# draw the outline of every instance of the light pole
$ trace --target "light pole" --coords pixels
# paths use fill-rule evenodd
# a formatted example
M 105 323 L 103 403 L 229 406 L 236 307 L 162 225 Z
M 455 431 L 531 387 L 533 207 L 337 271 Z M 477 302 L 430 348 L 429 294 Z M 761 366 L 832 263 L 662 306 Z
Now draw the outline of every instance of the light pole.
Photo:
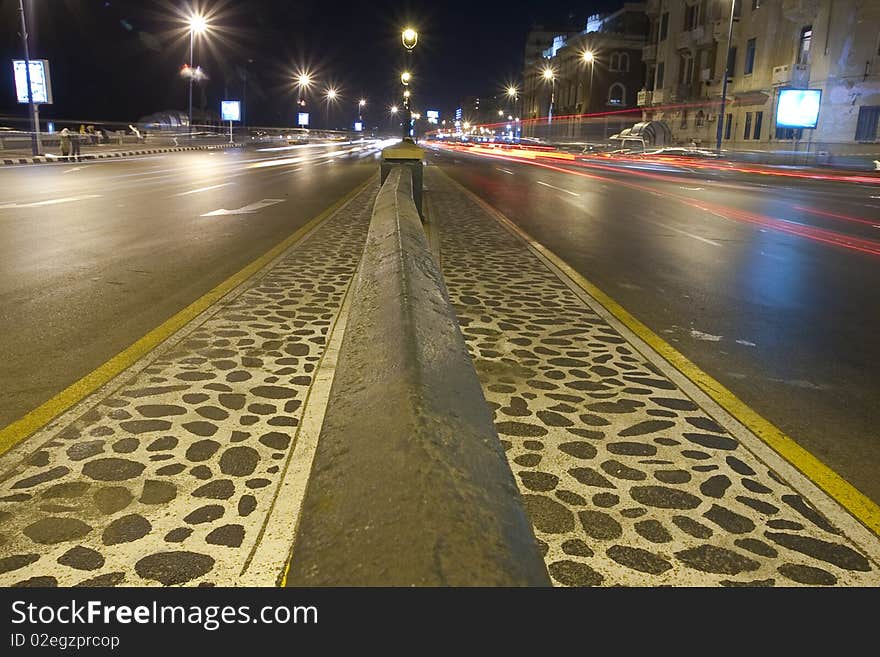
M 393 104 L 390 108 L 390 130 L 393 125 L 393 121 L 396 116 L 398 112 L 398 106 Z
M 28 103 L 32 126 L 32 133 L 31 137 L 32 145 L 32 154 L 35 156 L 42 155 L 42 151 L 40 138 L 39 113 L 38 106 L 34 103 L 33 98 L 31 79 L 28 35 L 26 18 L 23 0 L 19 0 L 19 8 L 21 23 L 21 34 L 24 48 L 25 64 Z
M 551 94 L 548 115 L 548 125 L 552 124 L 552 117 L 555 100 L 555 76 L 554 72 L 550 67 L 546 67 L 543 71 L 543 77 L 545 81 L 549 81 L 551 85 Z
M 418 33 L 413 28 L 409 27 L 403 30 L 401 34 L 401 40 L 406 52 L 406 57 L 407 69 L 411 69 L 412 57 L 412 53 L 418 42 Z M 410 129 L 412 122 L 412 116 L 410 104 L 410 95 L 409 90 L 405 88 L 403 95 L 403 133 L 402 137 L 405 139 L 409 137 Z M 400 77 L 404 87 L 408 86 L 411 75 L 407 72 Z
M 366 99 L 362 98 L 358 101 L 358 121 L 361 125 L 361 131 L 363 131 L 363 109 L 367 103 Z
M 595 54 L 591 51 L 588 50 L 583 53 L 583 61 L 590 64 L 590 69 L 589 100 L 586 108 L 588 112 L 590 108 L 589 106 L 592 105 L 592 96 L 593 74 L 595 62 Z
M 716 136 L 716 152 L 720 155 L 721 151 L 723 130 L 725 117 L 726 105 L 726 94 L 727 90 L 730 61 L 730 53 L 736 1 L 730 0 L 731 6 L 730 11 L 728 31 L 726 55 L 724 65 L 724 74 L 722 86 L 720 112 L 718 118 Z
M 514 114 L 518 114 L 518 88 L 513 85 L 509 85 L 507 89 L 507 93 L 508 97 L 512 100 Z M 520 130 L 520 126 L 518 120 L 516 126 L 516 134 L 517 138 L 521 137 Z
M 190 140 L 192 139 L 193 133 L 193 85 L 196 73 L 194 62 L 194 42 L 195 36 L 203 34 L 207 29 L 207 22 L 204 16 L 197 14 L 192 14 L 189 20 L 190 36 L 190 55 L 189 62 L 190 66 L 189 93 L 189 109 L 188 113 Z
M 339 95 L 337 90 L 332 87 L 327 87 L 325 94 L 325 128 L 329 130 L 329 109 L 331 102 L 335 103 Z
M 310 74 L 306 72 L 302 72 L 297 75 L 296 81 L 296 85 L 299 90 L 298 108 L 302 108 L 305 107 L 306 103 L 304 95 L 312 83 L 312 78 Z M 303 124 L 298 124 L 302 127 L 303 127 Z M 301 113 L 299 109 L 297 113 Z

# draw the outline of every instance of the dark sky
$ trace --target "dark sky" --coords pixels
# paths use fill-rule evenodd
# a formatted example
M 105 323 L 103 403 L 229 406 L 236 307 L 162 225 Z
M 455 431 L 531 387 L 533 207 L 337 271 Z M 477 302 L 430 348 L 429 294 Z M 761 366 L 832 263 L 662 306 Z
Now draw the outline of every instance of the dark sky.
M 348 123 L 355 113 L 356 100 L 362 95 L 369 101 L 367 119 L 379 124 L 377 113 L 395 101 L 397 79 L 404 63 L 399 34 L 401 26 L 412 23 L 421 33 L 413 61 L 415 109 L 452 110 L 463 96 L 495 94 L 521 70 L 525 35 L 531 25 L 563 26 L 570 22 L 582 29 L 586 15 L 621 4 L 614 0 L 537 0 L 533 2 L 376 0 L 352 2 L 337 0 L 214 0 L 194 3 L 211 17 L 212 33 L 198 42 L 196 59 L 211 79 L 196 95 L 195 104 L 216 108 L 226 92 L 231 99 L 242 96 L 243 65 L 248 64 L 248 124 L 291 125 L 294 121 L 296 91 L 291 82 L 295 70 L 307 67 L 320 82 L 311 95 L 315 123 L 323 123 L 323 105 L 316 107 L 320 90 L 331 80 L 341 90 L 342 98 L 330 121 L 337 124 Z M 51 64 L 55 104 L 42 108 L 43 116 L 92 121 L 108 120 L 131 121 L 158 110 L 187 108 L 186 84 L 177 73 L 188 58 L 188 32 L 180 27 L 190 3 L 177 0 L 25 0 L 29 13 L 32 58 L 47 58 Z M 21 57 L 17 0 L 0 0 L 0 52 L 3 62 L 0 78 L 0 114 L 25 116 L 24 108 L 15 103 L 10 59 Z

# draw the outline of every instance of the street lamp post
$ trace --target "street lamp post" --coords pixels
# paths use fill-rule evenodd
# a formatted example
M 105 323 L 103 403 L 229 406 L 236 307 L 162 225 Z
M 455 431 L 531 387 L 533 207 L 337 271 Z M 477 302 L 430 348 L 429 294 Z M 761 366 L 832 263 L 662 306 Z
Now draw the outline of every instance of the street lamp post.
M 583 53 L 583 60 L 590 64 L 590 70 L 588 98 L 587 102 L 585 104 L 585 113 L 589 113 L 591 108 L 590 106 L 593 105 L 592 89 L 593 85 L 593 76 L 595 64 L 595 56 L 593 52 L 588 50 Z
M 512 105 L 514 114 L 520 114 L 518 103 L 518 89 L 515 85 L 510 85 L 507 89 L 507 93 L 508 97 L 512 100 L 513 105 Z M 519 121 L 517 120 L 515 127 L 515 130 L 517 138 L 521 138 L 521 133 Z
M 298 113 L 302 113 L 302 108 L 306 106 L 306 101 L 304 97 L 305 93 L 308 89 L 312 82 L 311 74 L 304 72 L 297 75 L 296 84 L 299 91 L 299 95 L 297 105 L 298 109 Z M 303 124 L 299 124 L 301 128 Z
M 190 18 L 189 22 L 190 32 L 190 55 L 189 62 L 190 66 L 189 87 L 189 107 L 188 116 L 190 140 L 192 140 L 193 132 L 193 85 L 196 73 L 194 62 L 194 45 L 195 35 L 204 33 L 207 28 L 207 23 L 205 18 L 199 14 L 193 14 Z
M 720 155 L 721 151 L 723 131 L 726 107 L 726 98 L 730 61 L 730 53 L 732 38 L 736 0 L 730 0 L 731 5 L 730 12 L 728 29 L 727 46 L 724 67 L 724 74 L 722 86 L 720 112 L 717 123 L 716 138 L 716 152 Z
M 552 118 L 555 100 L 555 74 L 551 68 L 548 67 L 543 70 L 543 78 L 551 83 L 551 93 L 548 114 L 548 125 L 552 124 Z
M 401 77 L 401 81 L 404 87 L 403 100 L 402 133 L 404 140 L 410 136 L 410 129 L 412 122 L 412 114 L 410 104 L 410 94 L 407 88 L 411 77 L 410 73 L 406 72 Z M 407 71 L 411 70 L 412 57 L 412 53 L 418 42 L 418 33 L 412 28 L 405 28 L 401 34 L 401 40 L 406 52 L 406 57 Z
M 331 102 L 336 102 L 338 95 L 338 91 L 332 87 L 328 87 L 325 93 L 325 128 L 329 130 L 329 110 Z
M 38 106 L 34 103 L 32 90 L 30 64 L 27 24 L 23 0 L 19 0 L 19 8 L 21 23 L 21 35 L 24 48 L 26 81 L 27 87 L 27 94 L 29 106 L 29 111 L 32 127 L 31 133 L 32 149 L 32 155 L 37 156 L 42 155 L 42 150 L 40 138 L 39 111 Z
M 362 98 L 358 102 L 358 122 L 361 123 L 361 129 L 363 132 L 363 109 L 368 101 Z

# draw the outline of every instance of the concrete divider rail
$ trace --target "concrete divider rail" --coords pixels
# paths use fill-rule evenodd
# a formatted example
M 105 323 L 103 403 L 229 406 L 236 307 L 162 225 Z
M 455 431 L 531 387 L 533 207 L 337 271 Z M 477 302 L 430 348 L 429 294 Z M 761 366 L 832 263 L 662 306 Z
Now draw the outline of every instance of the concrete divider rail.
M 359 273 L 354 285 L 351 307 L 286 581 L 289 586 L 549 586 L 550 581 L 448 297 L 441 273 L 432 257 L 413 200 L 411 168 L 397 165 L 389 174 L 377 197 Z

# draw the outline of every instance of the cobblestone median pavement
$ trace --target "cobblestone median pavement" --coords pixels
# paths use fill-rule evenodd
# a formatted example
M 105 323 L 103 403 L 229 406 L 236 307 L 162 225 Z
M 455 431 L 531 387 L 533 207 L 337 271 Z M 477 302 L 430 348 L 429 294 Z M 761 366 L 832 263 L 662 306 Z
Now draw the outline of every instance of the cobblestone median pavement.
M 163 351 L 160 346 L 137 371 L 124 374 L 85 405 L 85 412 L 64 427 L 36 434 L 0 460 L 0 586 L 226 585 L 242 584 L 274 585 L 282 573 L 252 563 L 286 470 L 297 469 L 299 429 L 308 397 L 328 339 L 361 256 L 375 192 L 372 184 L 262 273 L 185 329 L 190 332 Z M 295 517 L 284 519 L 288 546 L 275 556 L 283 568 L 292 539 Z M 257 568 L 257 575 L 242 577 Z
M 879 566 L 800 494 L 745 447 L 570 288 L 519 239 L 434 167 L 428 167 L 426 181 L 430 221 L 439 223 L 441 262 L 447 286 L 498 430 L 554 582 L 561 585 L 786 586 L 809 585 L 880 586 Z

